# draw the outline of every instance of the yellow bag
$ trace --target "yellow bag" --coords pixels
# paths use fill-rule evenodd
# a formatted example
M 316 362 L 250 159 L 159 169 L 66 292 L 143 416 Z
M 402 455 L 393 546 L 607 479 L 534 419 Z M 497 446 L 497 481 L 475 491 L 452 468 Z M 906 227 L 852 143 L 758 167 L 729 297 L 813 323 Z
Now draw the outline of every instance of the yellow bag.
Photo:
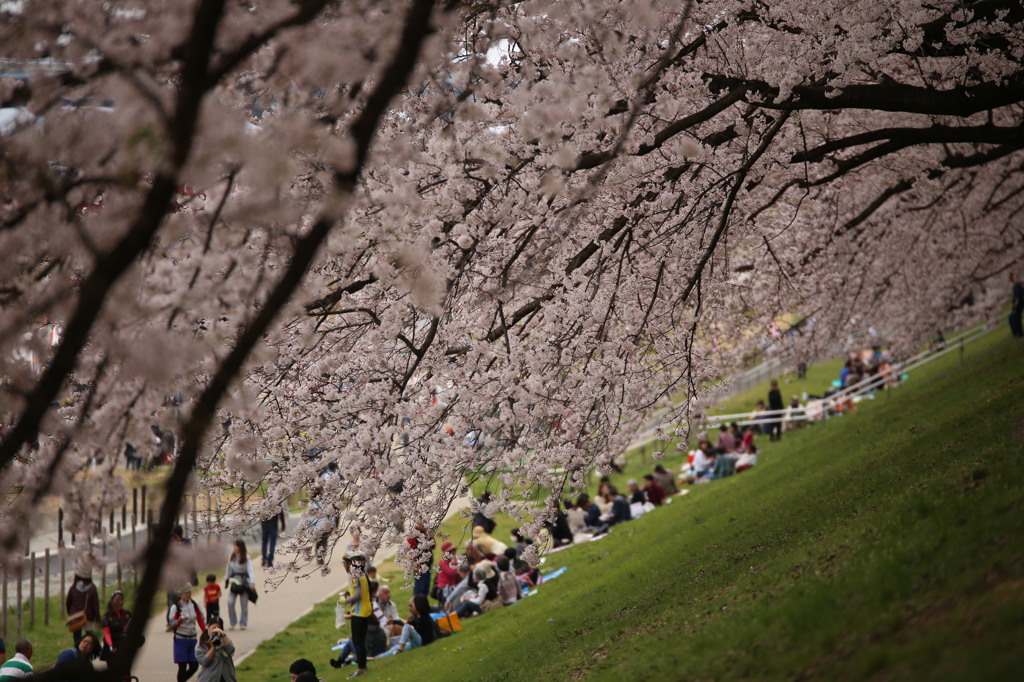
M 438 625 L 441 630 L 449 633 L 460 632 L 462 631 L 461 621 L 458 615 L 454 613 L 451 613 L 437 620 Z

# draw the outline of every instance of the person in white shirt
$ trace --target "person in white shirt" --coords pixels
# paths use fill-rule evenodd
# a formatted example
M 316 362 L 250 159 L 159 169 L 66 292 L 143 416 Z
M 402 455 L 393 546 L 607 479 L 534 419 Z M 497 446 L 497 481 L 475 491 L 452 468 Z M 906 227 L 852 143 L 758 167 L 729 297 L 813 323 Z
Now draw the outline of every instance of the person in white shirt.
M 33 668 L 30 662 L 33 652 L 33 646 L 30 640 L 26 639 L 19 639 L 15 645 L 15 655 L 0 667 L 0 682 L 11 682 L 28 678 L 32 675 Z
M 706 440 L 701 440 L 693 457 L 692 467 L 697 478 L 703 478 L 710 475 L 714 462 L 714 458 L 709 456 L 710 447 L 710 442 Z

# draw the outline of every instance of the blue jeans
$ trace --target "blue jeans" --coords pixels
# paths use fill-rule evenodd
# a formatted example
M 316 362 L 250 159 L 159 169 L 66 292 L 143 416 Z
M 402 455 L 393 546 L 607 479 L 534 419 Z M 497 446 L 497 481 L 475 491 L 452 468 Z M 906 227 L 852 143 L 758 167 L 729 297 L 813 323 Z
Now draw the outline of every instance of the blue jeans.
M 278 534 L 277 517 L 275 517 L 273 526 L 269 527 L 265 524 L 262 529 L 262 534 L 261 553 L 263 561 L 268 564 L 272 565 L 275 551 Z
M 355 649 L 351 639 L 347 639 L 339 652 L 338 659 L 343 666 L 345 664 L 350 656 L 354 655 Z
M 229 590 L 228 603 L 228 612 L 230 625 L 233 627 L 238 623 L 242 628 L 247 627 L 248 617 L 248 594 L 244 593 L 237 595 Z M 239 621 L 236 615 L 235 603 L 240 599 L 241 603 L 241 617 Z
M 398 653 L 401 650 L 412 649 L 422 646 L 422 638 L 412 625 L 406 623 L 403 627 L 401 635 L 397 643 L 393 645 L 390 649 L 376 658 L 390 657 Z
M 421 594 L 427 596 L 430 592 L 432 573 L 430 569 L 415 578 L 413 589 L 413 594 L 417 595 Z
M 465 601 L 456 609 L 455 614 L 461 619 L 469 617 L 483 612 L 481 606 L 472 601 Z

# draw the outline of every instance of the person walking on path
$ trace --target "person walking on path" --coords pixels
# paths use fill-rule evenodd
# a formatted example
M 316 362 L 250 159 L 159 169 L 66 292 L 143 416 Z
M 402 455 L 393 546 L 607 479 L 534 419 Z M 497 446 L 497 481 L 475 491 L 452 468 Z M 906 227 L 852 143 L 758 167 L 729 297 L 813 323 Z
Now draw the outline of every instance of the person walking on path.
M 343 603 L 350 608 L 350 616 L 349 620 L 352 633 L 351 641 L 356 655 L 357 669 L 349 678 L 358 677 L 367 674 L 367 660 L 366 637 L 370 619 L 373 615 L 369 583 L 364 571 L 366 563 L 366 555 L 358 551 L 344 555 L 343 564 L 346 572 L 349 576 L 349 588 L 342 596 Z
M 66 612 L 69 616 L 84 612 L 85 624 L 73 632 L 73 642 L 76 647 L 87 632 L 91 632 L 101 620 L 99 594 L 96 586 L 92 580 L 92 570 L 80 565 L 76 570 L 73 582 L 67 593 L 65 601 Z
M 206 618 L 207 622 L 211 622 L 215 618 L 220 617 L 219 602 L 222 592 L 220 586 L 217 582 L 217 576 L 211 573 L 206 576 L 206 584 L 203 589 L 204 595 L 204 602 L 206 609 Z
M 103 653 L 101 657 L 104 660 L 110 660 L 116 652 L 125 634 L 132 617 L 132 612 L 124 608 L 124 597 L 122 591 L 118 590 L 113 592 L 108 602 L 108 607 L 102 618 L 101 623 L 103 630 Z
M 1024 326 L 1022 326 L 1022 315 L 1024 315 L 1024 284 L 1021 283 L 1015 273 L 1010 273 L 1011 289 L 1011 311 L 1009 317 L 1009 323 L 1012 335 L 1016 338 L 1024 338 Z
M 768 398 L 769 410 L 775 412 L 769 424 L 770 441 L 776 441 L 781 440 L 782 424 L 782 411 L 785 407 L 779 386 L 777 380 L 772 380 Z
M 168 631 L 174 631 L 173 648 L 173 660 L 178 667 L 177 682 L 185 682 L 193 676 L 197 670 L 199 665 L 196 656 L 197 636 L 206 629 L 201 612 L 198 606 L 192 598 L 192 584 L 187 584 L 179 590 L 179 599 L 170 609 L 168 616 Z
M 281 534 L 286 530 L 285 523 L 285 513 L 283 509 L 274 516 L 261 521 L 261 545 L 262 567 L 272 567 L 273 563 L 278 535 L 278 523 L 280 527 Z
M 231 630 L 238 624 L 241 630 L 246 630 L 248 622 L 249 589 L 254 585 L 255 581 L 253 562 L 249 559 L 244 541 L 236 540 L 225 571 L 225 587 L 229 593 L 228 600 L 228 613 Z M 236 613 L 235 603 L 237 599 L 241 599 L 241 615 L 239 619 Z
M 30 662 L 33 652 L 33 646 L 30 640 L 26 639 L 20 639 L 15 644 L 15 655 L 0 667 L 0 682 L 14 682 L 18 680 L 26 679 L 32 675 L 33 668 Z
M 218 617 L 213 617 L 196 645 L 195 654 L 201 668 L 198 677 L 198 682 L 237 682 L 236 673 L 232 656 L 235 651 L 235 646 L 223 629 L 223 621 Z

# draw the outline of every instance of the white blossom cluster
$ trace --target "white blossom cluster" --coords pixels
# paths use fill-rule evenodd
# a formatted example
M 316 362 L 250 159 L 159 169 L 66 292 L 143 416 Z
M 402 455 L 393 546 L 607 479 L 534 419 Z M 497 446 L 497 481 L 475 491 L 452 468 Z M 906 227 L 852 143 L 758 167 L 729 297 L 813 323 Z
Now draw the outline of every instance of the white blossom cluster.
M 1023 12 L 1018 2 L 669 1 L 289 1 L 27 0 L 0 5 L 0 44 L 8 73 L 23 63 L 30 76 L 0 78 L 0 103 L 29 112 L 0 139 L 0 490 L 0 545 L 22 547 L 43 498 L 61 494 L 81 533 L 128 494 L 114 473 L 126 443 L 150 448 L 152 425 L 178 433 L 182 465 L 196 469 L 189 492 L 207 496 L 261 484 L 266 497 L 227 519 L 240 530 L 302 491 L 319 490 L 295 541 L 302 569 L 325 528 L 334 542 L 355 522 L 370 548 L 434 528 L 472 480 L 489 479 L 503 509 L 537 525 L 551 510 L 516 494 L 524 488 L 582 486 L 588 471 L 605 468 L 658 407 L 666 424 L 686 420 L 705 386 L 739 367 L 761 348 L 775 319 L 807 320 L 794 344 L 803 358 L 872 326 L 904 354 L 941 327 L 990 316 L 1008 292 L 1005 277 L 1024 252 Z M 31 71 L 43 59 L 63 68 Z M 319 476 L 334 461 L 338 476 Z

